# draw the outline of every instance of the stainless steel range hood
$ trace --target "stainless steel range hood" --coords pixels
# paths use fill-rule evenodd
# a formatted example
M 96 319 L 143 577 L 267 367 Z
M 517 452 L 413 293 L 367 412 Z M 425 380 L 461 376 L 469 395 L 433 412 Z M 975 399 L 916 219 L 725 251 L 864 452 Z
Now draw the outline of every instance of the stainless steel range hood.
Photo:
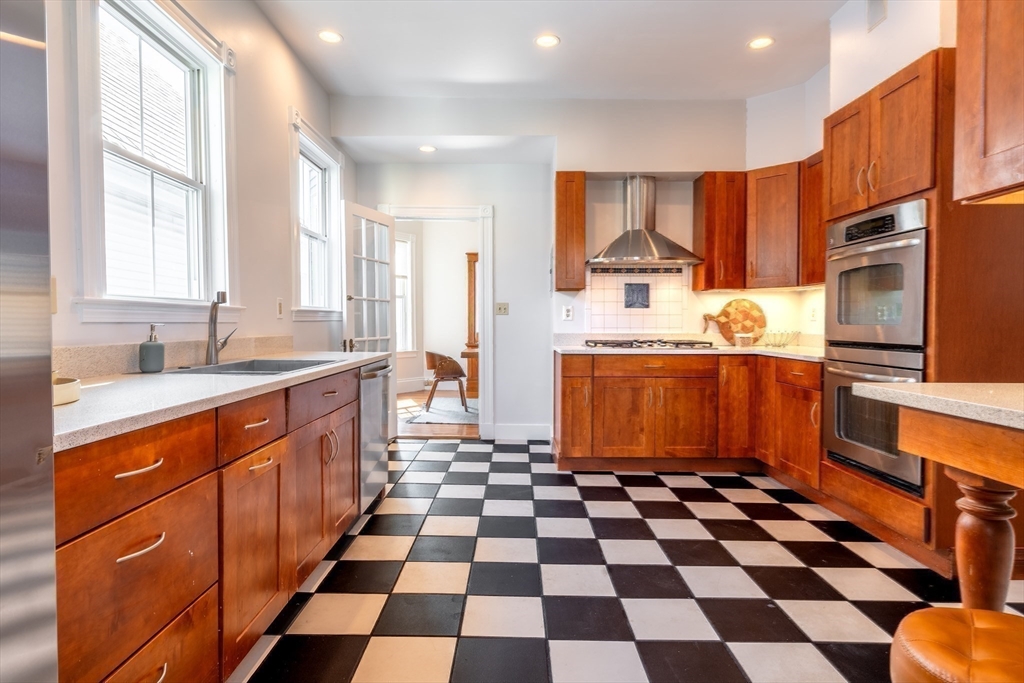
M 624 232 L 596 255 L 587 261 L 587 265 L 625 265 L 629 266 L 650 265 L 668 266 L 697 264 L 704 262 L 701 258 L 657 232 L 655 224 L 655 205 L 656 189 L 654 177 L 636 175 L 627 177 L 625 181 Z

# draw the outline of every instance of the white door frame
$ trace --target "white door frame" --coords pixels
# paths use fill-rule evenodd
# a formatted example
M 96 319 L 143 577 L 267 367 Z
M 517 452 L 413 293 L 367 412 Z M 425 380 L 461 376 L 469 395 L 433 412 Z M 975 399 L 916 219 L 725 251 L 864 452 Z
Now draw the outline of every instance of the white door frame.
M 485 439 L 494 439 L 494 306 L 493 247 L 494 243 L 493 228 L 493 205 L 436 207 L 426 206 L 407 206 L 380 204 L 377 211 L 391 215 L 397 220 L 442 221 L 461 221 L 476 222 L 479 226 L 481 271 L 479 276 L 482 297 L 481 312 L 481 328 L 479 352 L 480 370 L 479 419 L 480 438 Z

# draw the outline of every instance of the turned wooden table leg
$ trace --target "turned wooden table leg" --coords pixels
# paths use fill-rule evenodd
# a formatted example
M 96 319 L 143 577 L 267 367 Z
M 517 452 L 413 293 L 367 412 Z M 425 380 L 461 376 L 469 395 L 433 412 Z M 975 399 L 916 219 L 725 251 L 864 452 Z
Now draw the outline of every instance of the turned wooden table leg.
M 1003 611 L 1012 571 L 1014 552 L 1014 532 L 1010 521 L 1017 512 L 1007 503 L 1018 492 L 1013 487 L 948 466 L 944 473 L 956 482 L 963 495 L 956 503 L 961 512 L 956 522 L 955 551 L 963 608 Z

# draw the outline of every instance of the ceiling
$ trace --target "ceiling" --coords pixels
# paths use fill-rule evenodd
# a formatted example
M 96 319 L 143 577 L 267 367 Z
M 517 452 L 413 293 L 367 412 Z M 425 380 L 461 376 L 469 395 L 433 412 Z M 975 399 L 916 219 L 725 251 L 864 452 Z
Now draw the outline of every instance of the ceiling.
M 554 157 L 555 138 L 550 136 L 428 136 L 411 137 L 403 136 L 347 136 L 339 138 L 347 154 L 357 163 L 416 163 L 503 164 L 550 163 Z M 420 145 L 429 145 L 436 148 L 436 152 L 426 153 L 419 151 Z
M 828 63 L 830 17 L 846 0 L 447 0 L 256 0 L 298 55 L 331 93 L 355 96 L 625 99 L 743 99 L 802 83 Z M 561 45 L 545 50 L 533 44 L 534 37 L 549 32 L 562 37 Z M 745 43 L 761 34 L 775 37 L 776 44 L 762 51 L 749 50 Z M 331 46 L 316 37 L 323 28 L 342 33 L 344 42 Z

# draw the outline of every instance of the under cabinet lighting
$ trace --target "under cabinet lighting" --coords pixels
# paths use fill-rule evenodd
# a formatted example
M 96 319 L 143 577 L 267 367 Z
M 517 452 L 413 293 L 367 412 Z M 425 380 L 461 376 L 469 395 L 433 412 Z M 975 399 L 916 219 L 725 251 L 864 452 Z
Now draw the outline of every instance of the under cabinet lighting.
M 551 48 L 556 46 L 560 43 L 560 39 L 557 35 L 549 34 L 545 34 L 537 37 L 534 42 L 540 47 L 547 48 Z
M 748 47 L 755 50 L 758 50 L 766 48 L 774 44 L 774 39 L 767 36 L 755 38 L 748 43 Z
M 336 44 L 341 42 L 343 38 L 341 34 L 331 30 L 322 30 L 318 33 L 318 37 L 325 42 L 333 44 Z
M 426 153 L 434 153 L 437 149 L 436 147 L 429 145 L 424 145 L 419 147 L 419 151 Z

